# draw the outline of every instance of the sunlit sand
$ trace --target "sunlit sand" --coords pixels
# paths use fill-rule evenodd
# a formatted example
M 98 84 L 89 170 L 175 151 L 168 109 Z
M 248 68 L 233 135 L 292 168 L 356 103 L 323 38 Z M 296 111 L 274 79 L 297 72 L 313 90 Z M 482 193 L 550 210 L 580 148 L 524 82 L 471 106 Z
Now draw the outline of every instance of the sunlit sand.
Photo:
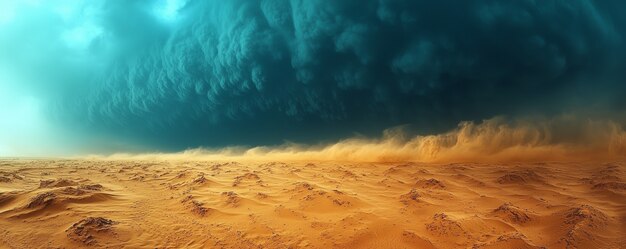
M 94 160 L 1 160 L 0 166 L 0 243 L 2 248 L 77 248 L 88 247 L 125 248 L 543 248 L 620 248 L 625 244 L 626 212 L 626 164 L 621 162 L 585 163 L 556 163 L 460 164 L 297 162 L 204 161 Z

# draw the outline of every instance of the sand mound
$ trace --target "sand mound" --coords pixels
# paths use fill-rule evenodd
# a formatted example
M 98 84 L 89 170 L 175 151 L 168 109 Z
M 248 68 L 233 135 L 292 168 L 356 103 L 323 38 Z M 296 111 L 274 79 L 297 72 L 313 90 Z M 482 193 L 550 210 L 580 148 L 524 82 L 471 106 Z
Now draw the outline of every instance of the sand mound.
M 353 172 L 353 171 L 341 168 L 338 168 L 340 169 L 330 171 L 335 175 L 338 175 L 341 179 L 345 180 L 347 179 L 356 180 L 360 177 L 358 175 Z
M 226 192 L 222 192 L 221 195 L 223 199 L 224 204 L 227 206 L 234 207 L 238 207 L 240 204 L 242 200 L 242 198 L 236 193 L 232 191 L 228 191 Z
M 505 173 L 505 174 L 497 179 L 497 182 L 501 184 L 522 184 L 532 182 L 539 182 L 543 181 L 543 177 L 542 177 L 534 171 L 532 170 L 524 170 L 522 171 L 518 171 Z
M 100 184 L 81 184 L 79 187 L 79 189 L 93 191 L 101 191 L 103 188 L 104 187 Z
M 173 190 L 182 189 L 180 188 L 188 189 L 192 189 L 199 186 L 209 186 L 215 184 L 216 182 L 209 179 L 204 172 L 196 173 L 195 178 L 192 172 L 183 171 L 178 172 L 171 178 L 166 182 L 160 183 L 161 185 L 165 185 L 168 189 Z M 164 176 L 166 175 L 171 175 L 166 173 L 160 173 Z M 163 176 L 156 176 L 157 179 Z
M 446 187 L 444 183 L 436 179 L 432 178 L 431 179 L 423 180 L 418 180 L 415 184 L 416 187 L 418 187 L 426 189 L 445 189 Z
M 10 172 L 0 171 L 0 183 L 9 183 L 14 181 L 12 180 L 23 180 L 24 178 L 18 174 L 14 172 Z
M 6 209 L 0 209 L 0 213 L 9 215 L 8 217 L 25 219 L 35 217 L 35 216 L 44 218 L 61 213 L 66 212 L 77 205 L 88 204 L 93 204 L 116 199 L 111 194 L 100 192 L 104 188 L 99 184 L 82 184 L 77 186 L 57 187 L 50 189 L 44 187 L 44 191 L 40 190 L 16 192 L 10 196 L 12 205 L 3 205 Z
M 26 208 L 33 209 L 33 208 L 44 207 L 48 206 L 54 202 L 57 198 L 56 194 L 52 192 L 43 192 L 45 193 L 41 193 L 30 199 L 31 200 L 27 203 Z
M 256 174 L 254 173 L 246 173 L 246 174 L 235 177 L 235 179 L 232 185 L 234 187 L 241 185 L 244 182 L 255 182 L 258 184 L 262 184 L 261 178 Z
M 528 214 L 529 210 L 523 210 L 516 206 L 510 203 L 505 203 L 492 211 L 492 214 L 497 217 L 502 218 L 503 220 L 517 224 L 522 224 L 528 222 L 532 220 L 531 216 Z
M 261 200 L 269 198 L 269 195 L 266 194 L 261 192 L 259 192 L 255 195 L 256 197 L 256 198 Z
M 303 219 L 306 217 L 302 212 L 295 210 L 291 208 L 288 208 L 283 205 L 279 205 L 273 209 L 274 212 L 278 217 L 288 219 Z
M 77 187 L 67 187 L 63 188 L 62 193 L 69 195 L 73 195 L 77 196 L 87 194 L 85 193 L 92 192 L 101 191 L 103 188 L 103 186 L 99 184 L 92 184 L 82 185 L 82 184 Z
M 612 190 L 626 190 L 626 183 L 616 182 L 607 182 L 603 183 L 598 183 L 592 186 L 593 189 Z
M 409 163 L 405 164 L 401 164 L 393 166 L 384 171 L 383 172 L 384 175 L 404 174 L 406 174 L 414 164 L 412 163 Z
M 501 184 L 521 184 L 526 183 L 526 179 L 523 177 L 519 175 L 515 174 L 506 174 L 497 179 L 497 182 Z
M 180 202 L 185 204 L 189 209 L 190 207 L 191 212 L 200 216 L 206 216 L 212 209 L 204 207 L 204 203 L 201 202 L 194 199 L 193 195 L 189 195 Z
M 360 203 L 358 199 L 347 195 L 343 192 L 337 189 L 326 191 L 306 182 L 295 182 L 294 187 L 286 191 L 286 192 L 290 194 L 290 199 L 297 200 L 300 207 L 304 210 L 315 212 L 322 211 L 326 211 L 331 212 L 352 207 L 356 204 Z
M 210 181 L 206 178 L 205 178 L 204 174 L 199 174 L 192 182 L 196 184 L 203 184 L 208 182 Z
M 617 176 L 613 175 L 609 175 L 596 173 L 597 174 L 593 174 L 590 178 L 588 177 L 587 177 L 580 179 L 584 182 L 591 184 L 595 184 L 605 182 L 621 182 L 621 178 L 620 178 Z
M 42 180 L 40 181 L 39 188 L 52 188 L 61 187 L 74 186 L 78 185 L 78 183 L 74 181 L 68 179 L 64 179 L 62 178 L 60 179 L 56 179 Z
M 79 221 L 75 223 L 69 228 L 66 231 L 67 236 L 72 240 L 87 245 L 96 245 L 98 242 L 97 238 L 103 236 L 107 236 L 107 234 L 113 234 L 113 226 L 118 223 L 108 219 L 100 217 L 89 217 Z
M 565 224 L 576 224 L 585 223 L 586 226 L 597 228 L 607 223 L 608 217 L 604 213 L 589 205 L 582 205 L 579 207 L 568 209 L 565 213 Z
M 8 183 L 12 181 L 12 179 L 8 177 L 2 176 L 0 176 L 0 183 Z
M 134 174 L 130 177 L 129 178 L 130 180 L 142 182 L 146 180 L 146 175 L 143 173 L 136 173 Z
M 63 193 L 67 195 L 73 195 L 78 196 L 83 195 L 87 193 L 86 191 L 79 188 L 71 187 L 67 187 L 63 189 L 62 192 Z
M 566 244 L 568 248 L 585 248 L 595 244 L 594 241 L 599 239 L 600 235 L 606 226 L 609 220 L 606 214 L 589 205 L 582 205 L 579 207 L 567 209 L 562 215 L 564 223 L 563 227 L 565 234 L 560 240 Z M 598 247 L 596 244 L 591 247 Z
M 311 209 L 309 208 L 320 205 L 324 205 L 324 202 L 328 202 L 332 204 L 332 206 L 339 207 L 348 207 L 352 205 L 352 203 L 344 198 L 338 196 L 343 195 L 343 193 L 339 191 L 337 192 L 334 191 L 330 193 L 323 191 L 319 191 L 315 194 L 311 194 L 307 195 L 303 198 L 302 197 L 303 202 L 301 202 L 301 206 L 307 209 Z
M 407 205 L 412 202 L 418 202 L 421 196 L 417 190 L 418 189 L 412 188 L 409 192 L 400 196 L 400 201 L 406 205 Z
M 467 234 L 463 228 L 462 228 L 460 223 L 456 221 L 451 219 L 449 216 L 444 213 L 438 213 L 433 216 L 432 222 L 426 225 L 426 229 L 430 232 L 438 236 L 461 236 Z
M 617 165 L 607 164 L 600 169 L 593 172 L 590 177 L 581 178 L 582 182 L 592 185 L 592 189 L 607 190 L 623 190 L 626 188 L 626 184 L 623 182 L 619 176 L 622 172 Z
M 291 192 L 303 193 L 304 192 L 312 191 L 314 190 L 314 186 L 306 182 L 298 182 L 293 185 L 295 185 Z

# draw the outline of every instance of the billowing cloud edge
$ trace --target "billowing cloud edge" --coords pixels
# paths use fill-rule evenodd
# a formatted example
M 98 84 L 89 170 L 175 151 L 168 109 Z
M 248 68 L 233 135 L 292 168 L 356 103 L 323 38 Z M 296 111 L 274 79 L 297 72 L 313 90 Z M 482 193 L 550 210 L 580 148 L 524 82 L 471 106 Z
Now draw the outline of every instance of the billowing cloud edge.
M 195 148 L 176 153 L 151 153 L 135 154 L 119 153 L 108 155 L 91 155 L 83 158 L 110 160 L 198 160 L 221 161 L 225 160 L 242 161 L 316 161 L 373 162 L 414 162 L 437 163 L 468 162 L 482 162 L 495 163 L 499 162 L 566 161 L 601 161 L 626 159 L 626 132 L 620 124 L 612 121 L 587 119 L 573 116 L 561 116 L 550 119 L 522 119 L 510 120 L 501 116 L 479 122 L 462 122 L 453 130 L 440 134 L 411 136 L 401 127 L 386 130 L 380 138 L 355 137 L 324 145 L 287 144 L 271 147 L 230 147 L 218 149 Z

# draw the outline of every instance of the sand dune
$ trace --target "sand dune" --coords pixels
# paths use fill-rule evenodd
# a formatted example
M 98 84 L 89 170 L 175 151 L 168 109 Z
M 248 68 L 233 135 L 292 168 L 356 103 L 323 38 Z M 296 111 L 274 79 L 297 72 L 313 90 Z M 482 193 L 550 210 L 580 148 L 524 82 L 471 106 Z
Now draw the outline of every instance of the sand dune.
M 404 163 L 276 162 L 241 162 L 118 160 L 1 160 L 0 168 L 0 248 L 341 248 L 622 248 L 626 243 L 626 164 L 619 162 L 606 163 L 436 164 Z

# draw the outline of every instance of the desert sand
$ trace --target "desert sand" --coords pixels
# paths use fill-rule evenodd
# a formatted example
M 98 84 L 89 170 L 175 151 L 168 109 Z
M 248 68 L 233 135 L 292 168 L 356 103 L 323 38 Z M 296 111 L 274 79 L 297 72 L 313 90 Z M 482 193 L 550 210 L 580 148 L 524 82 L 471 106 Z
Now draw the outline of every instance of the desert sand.
M 206 161 L 146 160 L 52 160 L 0 159 L 0 248 L 437 248 L 624 248 L 626 244 L 626 162 L 553 163 L 459 164 L 387 163 Z

